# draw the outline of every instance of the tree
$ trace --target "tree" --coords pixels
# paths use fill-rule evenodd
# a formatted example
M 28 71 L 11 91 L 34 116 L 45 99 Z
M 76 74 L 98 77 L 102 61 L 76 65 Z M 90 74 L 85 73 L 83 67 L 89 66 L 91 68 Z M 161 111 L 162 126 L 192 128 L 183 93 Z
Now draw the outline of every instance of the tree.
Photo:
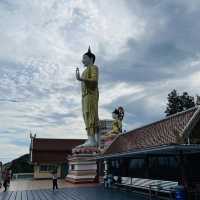
M 181 100 L 182 110 L 186 110 L 190 108 L 195 106 L 194 97 L 190 96 L 189 96 L 187 92 L 183 92 L 183 93 L 180 97 Z
M 174 114 L 181 111 L 181 102 L 176 90 L 175 89 L 171 91 L 168 95 L 168 101 L 166 111 L 165 110 L 166 116 L 168 116 Z
M 194 97 L 189 95 L 187 92 L 183 92 L 183 94 L 182 95 L 178 95 L 177 91 L 174 88 L 168 95 L 168 101 L 166 111 L 165 110 L 166 116 L 169 116 L 178 112 L 180 112 L 188 109 L 195 106 Z
M 4 164 L 4 168 L 8 167 L 11 168 L 13 174 L 14 173 L 33 173 L 33 166 L 34 165 L 30 164 L 30 161 L 29 154 L 26 154 L 16 159 L 11 161 L 11 162 Z

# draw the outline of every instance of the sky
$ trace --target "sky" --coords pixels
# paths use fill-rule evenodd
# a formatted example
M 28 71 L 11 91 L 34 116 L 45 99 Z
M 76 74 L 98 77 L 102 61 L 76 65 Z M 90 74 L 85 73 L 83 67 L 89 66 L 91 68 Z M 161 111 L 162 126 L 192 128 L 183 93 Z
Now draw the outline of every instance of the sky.
M 118 106 L 123 106 L 125 110 L 125 117 L 123 123 L 123 129 L 130 130 L 165 117 L 165 112 L 167 101 L 167 96 L 174 88 L 180 93 L 185 91 L 194 96 L 200 93 L 200 25 L 199 21 L 200 15 L 200 0 L 194 0 L 99 0 L 31 0 L 0 0 L 0 136 L 0 161 L 7 162 L 19 156 L 29 152 L 30 132 L 41 138 L 87 138 L 81 111 L 81 95 L 80 84 L 75 77 L 76 66 L 82 72 L 84 68 L 81 62 L 82 56 L 87 50 L 89 45 L 96 56 L 96 64 L 99 68 L 99 89 L 100 93 L 99 106 L 99 119 L 111 119 L 111 112 Z

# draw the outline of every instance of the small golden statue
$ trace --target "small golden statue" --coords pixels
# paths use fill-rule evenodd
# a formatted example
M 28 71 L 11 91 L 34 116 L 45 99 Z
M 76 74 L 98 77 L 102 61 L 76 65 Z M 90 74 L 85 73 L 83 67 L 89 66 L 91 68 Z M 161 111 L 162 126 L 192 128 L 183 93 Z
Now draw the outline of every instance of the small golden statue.
M 124 111 L 123 107 L 119 107 L 112 112 L 112 116 L 114 120 L 112 123 L 112 130 L 107 133 L 104 135 L 102 137 L 103 140 L 109 139 L 115 137 L 117 134 L 122 133 L 122 122 L 124 115 Z

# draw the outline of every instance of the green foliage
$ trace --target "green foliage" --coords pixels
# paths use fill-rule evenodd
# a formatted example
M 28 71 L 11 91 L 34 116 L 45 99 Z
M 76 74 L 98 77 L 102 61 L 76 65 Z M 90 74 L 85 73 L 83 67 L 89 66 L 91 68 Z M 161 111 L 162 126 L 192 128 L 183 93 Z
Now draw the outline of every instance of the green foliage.
M 3 166 L 6 167 L 4 166 L 9 166 L 11 169 L 13 174 L 14 173 L 33 173 L 33 166 L 34 165 L 30 164 L 29 154 L 26 154 L 16 159 L 9 163 L 7 163 Z
M 180 112 L 188 109 L 195 106 L 194 97 L 189 95 L 187 92 L 183 92 L 182 96 L 181 94 L 180 96 L 174 88 L 168 95 L 168 101 L 166 111 L 165 110 L 166 116 L 169 116 L 178 112 Z

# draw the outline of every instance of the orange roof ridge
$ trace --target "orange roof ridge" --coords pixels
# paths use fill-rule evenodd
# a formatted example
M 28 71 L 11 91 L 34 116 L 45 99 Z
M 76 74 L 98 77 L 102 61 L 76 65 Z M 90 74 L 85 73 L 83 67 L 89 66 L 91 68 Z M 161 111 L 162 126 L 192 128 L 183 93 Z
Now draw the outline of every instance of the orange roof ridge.
M 137 128 L 131 130 L 126 132 L 125 134 L 120 134 L 122 135 L 129 134 L 133 132 L 134 131 L 142 129 L 148 127 L 152 125 L 157 124 L 166 120 L 169 120 L 171 118 L 184 114 L 193 110 L 196 110 L 197 111 L 200 106 L 196 106 L 191 108 L 190 108 L 184 111 L 179 112 L 166 117 L 161 119 L 160 120 L 149 123 Z

